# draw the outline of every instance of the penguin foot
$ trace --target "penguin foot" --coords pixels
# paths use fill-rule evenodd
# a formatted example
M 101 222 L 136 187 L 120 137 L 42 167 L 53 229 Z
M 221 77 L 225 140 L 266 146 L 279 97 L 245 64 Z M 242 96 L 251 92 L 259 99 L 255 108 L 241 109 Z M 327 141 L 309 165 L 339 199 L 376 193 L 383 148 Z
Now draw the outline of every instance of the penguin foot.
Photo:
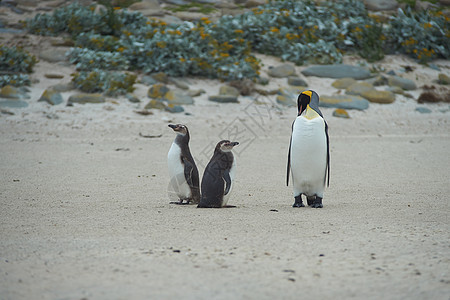
M 310 205 L 314 208 L 323 208 L 322 199 L 323 198 L 317 197 L 316 197 L 312 205 Z
M 181 199 L 177 202 L 178 201 L 173 201 L 169 203 L 171 204 L 182 205 L 186 205 L 190 204 L 190 199 Z M 185 201 L 187 202 L 184 202 Z
M 307 202 L 308 206 L 312 206 L 315 200 L 315 196 L 307 196 Z
M 303 207 L 305 206 L 302 201 L 301 196 L 301 195 L 294 197 L 295 199 L 295 204 L 294 202 L 293 207 Z

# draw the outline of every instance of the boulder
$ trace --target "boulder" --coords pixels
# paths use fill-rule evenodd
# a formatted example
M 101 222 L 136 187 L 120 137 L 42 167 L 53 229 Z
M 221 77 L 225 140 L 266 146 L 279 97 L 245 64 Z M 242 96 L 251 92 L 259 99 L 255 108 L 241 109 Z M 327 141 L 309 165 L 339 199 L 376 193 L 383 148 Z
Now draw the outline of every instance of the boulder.
M 349 87 L 351 85 L 357 82 L 355 79 L 347 77 L 343 78 L 342 78 L 335 80 L 332 84 L 332 86 L 338 89 L 345 89 Z
M 404 90 L 414 90 L 417 88 L 415 83 L 412 80 L 400 77 L 401 76 L 392 76 L 388 78 L 388 82 L 389 86 L 396 86 L 400 87 Z
M 194 103 L 194 102 L 193 98 L 189 96 L 189 95 L 177 90 L 170 90 L 164 95 L 163 99 L 174 105 L 189 105 Z
M 319 107 L 327 107 L 347 109 L 366 110 L 369 106 L 369 101 L 359 96 L 345 95 L 334 95 L 330 96 L 320 96 Z
M 70 105 L 74 103 L 82 104 L 91 103 L 103 103 L 105 102 L 105 98 L 103 95 L 96 93 L 97 94 L 80 93 L 79 94 L 75 94 L 70 96 L 68 100 L 68 105 Z
M 370 90 L 374 90 L 374 87 L 369 83 L 363 81 L 361 82 L 356 82 L 348 87 L 347 88 L 345 92 L 346 94 L 353 95 L 362 95 L 362 93 L 363 93 Z
M 395 94 L 389 91 L 380 91 L 373 89 L 375 90 L 369 90 L 365 92 L 363 92 L 361 96 L 365 98 L 371 102 L 376 103 L 386 104 L 393 103 L 395 100 Z
M 51 88 L 47 88 L 49 89 L 46 89 L 38 100 L 38 102 L 46 102 L 52 105 L 56 105 L 61 103 L 63 102 L 63 98 L 61 94 L 57 91 Z
M 170 104 L 165 107 L 165 110 L 171 113 L 180 113 L 184 111 L 184 108 L 183 107 L 179 105 Z
M 6 85 L 0 89 L 0 98 L 15 99 L 29 98 L 29 96 L 28 98 L 22 89 L 9 85 Z
M 288 77 L 295 74 L 295 67 L 290 64 L 282 64 L 282 65 L 268 69 L 268 75 L 272 77 L 279 78 L 283 78 Z
M 144 108 L 145 109 L 154 109 L 165 110 L 166 106 L 164 103 L 158 100 L 154 99 L 151 99 Z
M 365 68 L 343 64 L 334 64 L 330 65 L 317 65 L 311 66 L 300 72 L 306 76 L 313 76 L 327 78 L 343 78 L 348 77 L 359 80 L 364 79 L 370 78 L 371 74 L 369 70 Z
M 237 98 L 238 97 L 233 96 L 221 95 L 211 95 L 213 96 L 209 96 L 208 99 L 210 101 L 222 103 L 237 103 L 239 102 Z
M 149 89 L 146 95 L 150 98 L 159 99 L 163 99 L 167 92 L 169 92 L 169 88 L 165 85 L 161 83 L 159 83 L 152 85 Z

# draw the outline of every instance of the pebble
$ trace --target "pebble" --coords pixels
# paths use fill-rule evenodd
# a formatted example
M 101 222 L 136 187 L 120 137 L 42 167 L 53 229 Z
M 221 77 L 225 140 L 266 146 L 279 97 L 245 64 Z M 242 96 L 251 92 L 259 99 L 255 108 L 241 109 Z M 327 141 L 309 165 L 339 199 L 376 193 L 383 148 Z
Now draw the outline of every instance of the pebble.
M 230 96 L 239 97 L 240 93 L 238 89 L 234 87 L 232 87 L 228 85 L 221 85 L 219 89 L 219 95 Z
M 388 78 L 388 85 L 391 86 L 396 86 L 400 87 L 404 90 L 413 90 L 417 89 L 416 84 L 412 80 L 400 77 L 401 76 L 392 76 Z
M 70 96 L 68 100 L 68 105 L 72 105 L 74 103 L 82 104 L 91 103 L 104 103 L 106 98 L 102 95 L 97 93 L 98 94 L 79 93 L 80 94 L 75 94 Z
M 64 75 L 55 73 L 48 73 L 43 75 L 46 76 L 44 77 L 51 79 L 60 79 L 64 78 Z
M 307 86 L 307 85 L 306 81 L 299 77 L 295 76 L 289 76 L 288 79 L 288 85 L 295 86 Z
M 415 111 L 416 111 L 420 113 L 429 113 L 433 112 L 428 108 L 424 107 L 416 107 Z
M 339 109 L 335 109 L 332 114 L 333 116 L 343 118 L 348 118 L 346 119 L 350 118 L 349 114 L 348 113 L 345 109 L 337 108 Z
M 239 102 L 237 98 L 238 97 L 226 95 L 211 95 L 213 96 L 209 96 L 208 99 L 210 101 L 222 103 L 237 103 Z
M 170 104 L 165 107 L 165 110 L 171 113 L 180 113 L 184 111 L 184 108 L 182 107 L 183 106 Z

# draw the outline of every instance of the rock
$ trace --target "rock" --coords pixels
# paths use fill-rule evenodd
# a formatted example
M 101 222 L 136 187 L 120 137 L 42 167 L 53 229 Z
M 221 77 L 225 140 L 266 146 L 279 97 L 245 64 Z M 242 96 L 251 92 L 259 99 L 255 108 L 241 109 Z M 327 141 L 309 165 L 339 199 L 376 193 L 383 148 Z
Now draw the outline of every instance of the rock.
M 151 74 L 151 77 L 157 81 L 162 83 L 167 84 L 169 83 L 169 78 L 165 73 L 161 72 L 153 74 Z
M 145 75 L 141 78 L 140 83 L 141 83 L 148 86 L 152 85 L 157 83 L 157 81 L 150 76 L 146 75 Z
M 148 104 L 143 108 L 146 109 L 154 109 L 165 110 L 166 106 L 164 103 L 158 100 L 154 99 L 151 99 Z
M 430 113 L 433 112 L 429 109 L 425 107 L 416 107 L 415 111 L 419 112 L 420 113 Z
M 379 86 L 386 85 L 387 83 L 387 78 L 381 75 L 379 75 L 372 78 L 367 79 L 364 81 L 374 86 Z
M 161 8 L 158 0 L 144 0 L 140 2 L 136 2 L 132 4 L 127 8 L 130 10 L 148 10 L 146 9 L 160 10 Z
M 166 112 L 167 111 L 173 113 L 180 113 L 184 111 L 184 108 L 182 106 L 171 104 L 170 104 L 165 107 Z
M 46 102 L 52 105 L 56 105 L 61 103 L 63 102 L 63 98 L 61 94 L 57 91 L 51 88 L 47 88 L 49 89 L 46 89 L 38 100 L 38 102 Z
M 15 99 L 21 99 L 28 98 L 30 97 L 26 95 L 24 91 L 19 88 L 9 85 L 7 85 L 0 89 L 0 98 Z
M 389 86 L 396 86 L 400 87 L 404 90 L 414 90 L 417 88 L 415 83 L 412 80 L 404 78 L 397 76 L 392 76 L 388 78 L 388 82 Z
M 97 93 L 98 94 L 79 93 L 80 94 L 75 94 L 70 96 L 68 100 L 68 105 L 70 105 L 74 103 L 82 104 L 91 103 L 104 103 L 106 98 L 102 95 Z
M 439 74 L 438 75 L 438 80 L 439 84 L 447 85 L 450 84 L 450 77 L 445 74 L 441 73 Z
M 388 87 L 386 90 L 391 92 L 395 94 L 404 94 L 404 90 L 401 88 L 397 86 L 391 86 L 393 87 Z
M 319 107 L 327 107 L 347 109 L 366 110 L 369 106 L 369 101 L 359 96 L 345 95 L 335 95 L 331 96 L 320 96 Z
M 20 100 L 3 100 L 5 101 L 0 101 L 0 107 L 18 108 L 23 108 L 28 106 L 28 104 L 26 101 Z
M 348 87 L 345 92 L 346 94 L 353 95 L 361 95 L 365 92 L 367 91 L 374 90 L 374 87 L 369 83 L 362 81 L 364 82 L 356 82 Z
M 255 8 L 253 7 L 261 6 L 266 4 L 266 1 L 264 0 L 246 0 L 244 6 L 247 8 Z
M 365 98 L 371 102 L 376 103 L 386 104 L 393 103 L 395 100 L 395 94 L 389 91 L 380 91 L 373 89 L 375 90 L 369 90 L 365 92 L 363 92 L 361 96 Z
M 430 68 L 437 71 L 441 71 L 441 69 L 436 64 L 430 63 L 428 65 L 429 69 Z
M 295 74 L 295 68 L 290 64 L 282 64 L 282 65 L 268 69 L 268 75 L 272 77 L 279 78 L 283 78 L 288 77 Z
M 349 114 L 348 113 L 345 109 L 337 108 L 339 109 L 335 109 L 332 114 L 333 116 L 343 118 L 350 118 Z
M 352 78 L 344 77 L 346 78 L 342 78 L 335 80 L 332 84 L 332 86 L 338 89 L 345 89 L 349 87 L 351 85 L 357 82 L 356 81 L 356 80 Z
M 269 78 L 262 76 L 261 76 L 256 80 L 258 80 L 257 83 L 261 85 L 268 85 L 269 83 Z
M 40 52 L 39 57 L 43 60 L 54 63 L 58 62 L 67 61 L 66 53 L 69 49 L 59 48 L 49 48 L 51 49 L 44 50 Z
M 61 92 L 65 92 L 70 91 L 75 89 L 75 86 L 73 82 L 69 82 L 69 83 L 58 84 L 48 87 L 56 91 Z
M 393 10 L 397 9 L 398 5 L 397 1 L 393 0 L 364 0 L 364 4 L 365 4 L 367 9 L 369 10 L 380 11 Z
M 289 76 L 288 79 L 288 85 L 295 86 L 305 86 L 306 88 L 307 84 L 306 81 L 299 77 L 295 76 Z
M 205 90 L 201 89 L 197 90 L 190 90 L 187 92 L 187 96 L 188 95 L 191 97 L 197 97 L 204 93 L 206 93 Z
M 64 75 L 60 74 L 52 73 L 48 73 L 43 75 L 46 76 L 44 77 L 51 79 L 60 79 L 64 78 Z
M 147 96 L 151 98 L 158 99 L 163 99 L 165 96 L 168 91 L 169 93 L 169 88 L 165 85 L 161 83 L 158 83 L 153 85 L 148 89 Z
M 140 103 L 141 101 L 140 99 L 133 94 L 128 93 L 124 96 L 130 101 L 128 102 L 135 103 Z
M 238 97 L 240 94 L 239 90 L 234 87 L 228 85 L 224 85 L 220 87 L 219 91 L 219 95 L 230 96 Z
M 239 91 L 240 95 L 247 96 L 251 94 L 254 90 L 255 89 L 254 84 L 254 83 L 251 79 L 245 78 L 246 79 L 232 81 L 228 83 L 231 86 L 235 88 Z
M 371 74 L 369 70 L 365 68 L 343 64 L 335 64 L 331 65 L 316 65 L 307 68 L 300 72 L 306 76 L 313 76 L 327 78 L 343 78 L 348 77 L 356 79 L 366 79 L 371 77 Z
M 219 95 L 211 95 L 213 96 L 209 96 L 208 99 L 210 101 L 222 103 L 237 103 L 239 102 L 237 98 L 238 97 L 233 96 Z
M 183 79 L 179 78 L 175 79 L 176 78 L 172 78 L 171 80 L 170 78 L 170 82 L 174 84 L 177 87 L 184 90 L 188 90 L 189 88 L 189 86 Z
M 449 103 L 450 101 L 450 91 L 446 90 L 440 90 L 442 91 L 436 90 L 426 90 L 422 93 L 421 93 L 418 99 L 418 103 L 425 103 L 427 102 L 432 103 L 441 102 L 445 102 Z
M 291 107 L 295 106 L 297 105 L 293 98 L 289 97 L 285 95 L 277 95 L 276 100 L 276 102 L 284 106 Z
M 193 104 L 194 102 L 193 98 L 188 95 L 176 90 L 169 90 L 164 96 L 163 100 L 167 100 L 170 104 L 179 105 L 186 105 Z

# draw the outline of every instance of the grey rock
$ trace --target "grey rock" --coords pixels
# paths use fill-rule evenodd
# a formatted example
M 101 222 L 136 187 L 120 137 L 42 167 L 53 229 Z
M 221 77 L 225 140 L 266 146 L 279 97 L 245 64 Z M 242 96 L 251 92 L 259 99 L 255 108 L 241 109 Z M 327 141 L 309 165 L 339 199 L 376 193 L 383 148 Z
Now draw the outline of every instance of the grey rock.
M 51 88 L 47 88 L 49 89 L 46 89 L 38 100 L 38 102 L 46 102 L 52 105 L 57 105 L 63 102 L 63 98 L 61 94 L 57 91 Z
M 261 75 L 258 79 L 258 84 L 263 85 L 268 85 L 269 83 L 269 78 L 262 76 Z
M 184 90 L 188 90 L 189 89 L 189 85 L 188 84 L 184 79 L 178 78 L 171 78 L 169 81 L 175 85 L 177 87 Z
M 356 83 L 356 80 L 352 78 L 344 77 L 346 78 L 342 78 L 335 80 L 332 84 L 332 86 L 338 89 L 345 89 L 352 85 L 352 84 Z
M 166 109 L 166 105 L 162 102 L 159 100 L 154 99 L 150 100 L 144 108 L 145 109 L 155 109 L 164 110 Z
M 404 94 L 404 90 L 401 88 L 397 86 L 393 86 L 391 87 L 387 87 L 386 90 L 391 92 L 395 94 Z
M 450 77 L 447 75 L 443 73 L 439 73 L 441 74 L 438 74 L 438 82 L 439 84 L 448 85 L 450 84 Z
M 371 74 L 369 70 L 365 68 L 343 64 L 335 64 L 333 65 L 319 65 L 311 66 L 303 70 L 301 73 L 306 76 L 313 76 L 327 78 L 343 78 L 348 77 L 356 79 L 366 79 L 371 77 Z
M 416 107 L 415 111 L 416 111 L 420 113 L 429 113 L 433 112 L 428 108 L 424 107 Z
M 61 48 L 57 47 L 59 48 L 52 48 L 45 50 L 41 51 L 39 55 L 40 59 L 50 62 L 61 62 L 66 61 L 68 60 L 66 54 L 68 50 L 68 49 Z
M 268 69 L 268 75 L 272 77 L 279 78 L 283 78 L 288 77 L 295 74 L 295 67 L 290 64 L 282 64 L 282 65 Z
M 0 107 L 18 108 L 24 108 L 28 106 L 28 104 L 26 101 L 20 100 L 3 100 L 5 101 L 0 101 Z
M 170 89 L 165 85 L 161 83 L 156 83 L 150 87 L 147 93 L 148 98 L 163 99 Z
M 157 83 L 157 79 L 156 81 L 152 76 L 146 75 L 145 75 L 141 78 L 140 83 L 141 83 L 148 86 L 152 85 Z
M 372 78 L 367 79 L 364 81 L 374 86 L 379 86 L 386 85 L 387 83 L 387 78 L 381 75 L 379 75 Z
M 124 96 L 130 101 L 128 102 L 135 103 L 140 103 L 141 101 L 140 99 L 133 94 L 128 93 Z
M 365 5 L 368 10 L 380 11 L 393 10 L 397 9 L 398 5 L 397 1 L 393 0 L 364 0 Z
M 70 91 L 75 89 L 75 86 L 73 82 L 69 82 L 69 83 L 58 84 L 48 87 L 56 91 L 61 92 L 65 92 Z
M 320 96 L 319 106 L 322 107 L 340 108 L 344 109 L 348 109 L 364 110 L 369 107 L 369 101 L 359 96 L 347 95 L 334 95 L 330 96 Z
M 417 89 L 416 84 L 412 80 L 404 78 L 397 76 L 392 76 L 388 78 L 388 82 L 389 86 L 396 86 L 400 87 L 405 90 L 413 90 Z
M 177 90 L 169 90 L 164 96 L 163 100 L 167 101 L 169 104 L 178 105 L 189 105 L 194 103 L 194 101 L 192 97 L 187 94 Z
M 232 96 L 237 98 L 240 94 L 239 90 L 234 87 L 228 86 L 229 85 L 224 85 L 220 87 L 219 91 L 219 95 L 228 96 Z
M 441 71 L 441 70 L 436 64 L 430 63 L 428 65 L 429 69 L 430 68 L 437 71 Z
M 364 82 L 356 82 L 348 87 L 347 88 L 345 92 L 346 94 L 353 95 L 362 95 L 362 93 L 363 93 L 370 90 L 374 90 L 374 87 L 369 83 L 362 81 Z
M 68 105 L 70 105 L 74 103 L 82 104 L 91 103 L 104 103 L 105 101 L 105 97 L 100 94 L 99 94 L 78 93 L 70 96 L 68 100 Z
M 187 95 L 189 95 L 191 97 L 197 97 L 204 93 L 206 93 L 206 91 L 202 89 L 198 89 L 200 90 L 191 90 L 187 91 Z
M 395 71 L 391 70 L 386 73 L 387 75 L 396 76 L 396 75 Z
M 299 77 L 295 76 L 289 76 L 288 79 L 288 84 L 292 86 L 308 86 L 308 83 L 307 85 L 306 81 Z
M 24 88 L 20 88 L 9 85 L 6 85 L 0 89 L 0 98 L 13 99 L 26 99 L 30 98 L 26 93 L 26 89 Z
M 293 98 L 289 97 L 286 95 L 277 95 L 276 98 L 276 102 L 281 105 L 289 107 L 293 107 L 297 105 Z
M 179 105 L 174 105 L 170 104 L 165 107 L 165 110 L 171 113 L 179 113 L 184 112 L 184 108 L 183 107 Z
M 238 97 L 233 96 L 221 95 L 212 95 L 208 97 L 209 102 L 210 101 L 222 103 L 237 103 L 239 102 L 237 98 Z

